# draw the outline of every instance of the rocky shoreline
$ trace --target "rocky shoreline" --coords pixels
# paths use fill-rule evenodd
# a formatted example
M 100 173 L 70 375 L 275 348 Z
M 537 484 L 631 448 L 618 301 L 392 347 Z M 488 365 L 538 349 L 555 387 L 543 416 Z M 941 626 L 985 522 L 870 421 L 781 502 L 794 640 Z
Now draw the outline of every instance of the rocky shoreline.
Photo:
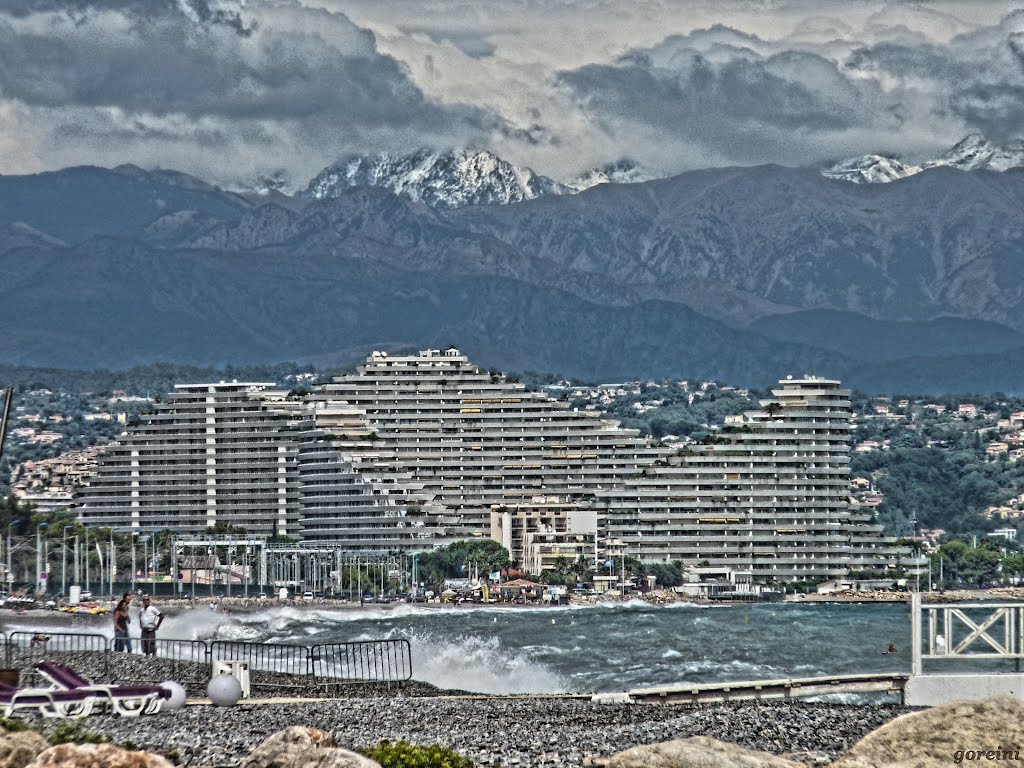
M 107 715 L 91 716 L 80 725 L 116 743 L 130 742 L 135 747 L 162 754 L 176 764 L 193 768 L 224 768 L 238 764 L 260 741 L 293 724 L 332 732 L 338 745 L 351 749 L 375 744 L 384 739 L 403 739 L 416 744 L 438 743 L 451 747 L 483 767 L 575 768 L 589 765 L 634 746 L 702 735 L 813 764 L 827 763 L 845 753 L 852 744 L 876 728 L 908 710 L 895 705 L 846 705 L 792 702 L 739 702 L 709 705 L 601 704 L 585 699 L 525 697 L 339 699 L 316 702 L 240 705 L 230 708 L 195 706 L 142 718 L 121 718 Z M 50 730 L 58 726 L 47 721 L 43 726 Z

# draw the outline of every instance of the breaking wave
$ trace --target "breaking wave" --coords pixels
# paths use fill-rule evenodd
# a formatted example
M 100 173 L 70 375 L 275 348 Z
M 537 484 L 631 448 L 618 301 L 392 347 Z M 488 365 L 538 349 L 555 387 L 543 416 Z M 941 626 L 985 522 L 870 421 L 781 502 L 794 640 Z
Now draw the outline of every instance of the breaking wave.
M 872 672 L 903 672 L 909 669 L 909 655 L 880 655 L 889 641 L 904 649 L 909 645 L 909 621 L 905 607 L 884 605 L 794 605 L 705 607 L 683 604 L 661 606 L 632 602 L 539 608 L 399 605 L 387 606 L 274 605 L 245 612 L 199 607 L 168 616 L 161 629 L 160 637 L 195 640 L 265 642 L 308 646 L 364 640 L 404 638 L 410 642 L 414 678 L 447 689 L 496 694 L 618 691 L 675 684 Z M 70 626 L 63 620 L 26 616 L 6 623 L 5 630 L 29 628 L 52 632 L 70 631 L 111 634 L 109 620 Z

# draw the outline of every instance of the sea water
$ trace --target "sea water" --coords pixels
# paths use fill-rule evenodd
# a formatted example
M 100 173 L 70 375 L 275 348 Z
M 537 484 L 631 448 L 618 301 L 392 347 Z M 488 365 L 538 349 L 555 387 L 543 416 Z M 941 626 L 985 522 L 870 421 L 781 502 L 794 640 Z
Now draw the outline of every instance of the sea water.
M 427 606 L 404 604 L 382 607 L 276 606 L 239 613 L 201 607 L 167 617 L 159 633 L 160 638 L 244 641 L 308 645 L 406 637 L 410 641 L 414 678 L 444 688 L 486 693 L 575 693 L 608 692 L 677 684 L 869 673 L 906 673 L 910 671 L 910 606 L 899 603 L 855 604 L 779 604 L 704 606 L 683 603 L 661 606 L 636 601 L 582 606 L 531 608 L 492 606 Z M 22 626 L 15 620 L 5 629 L 32 629 L 30 619 Z M 896 644 L 897 654 L 883 654 L 890 642 Z M 56 631 L 51 623 L 43 631 Z M 96 632 L 95 626 L 79 631 Z
M 585 606 L 537 608 L 432 606 L 406 605 L 356 608 L 274 607 L 259 612 L 227 614 L 197 608 L 166 620 L 161 636 L 215 640 L 236 640 L 307 645 L 380 639 L 407 638 L 412 650 L 414 678 L 445 688 L 490 693 L 608 692 L 675 684 L 885 672 L 909 673 L 910 616 L 906 604 L 799 604 L 696 606 L 691 604 L 656 606 L 639 601 Z M 883 654 L 890 642 L 897 646 L 897 654 Z

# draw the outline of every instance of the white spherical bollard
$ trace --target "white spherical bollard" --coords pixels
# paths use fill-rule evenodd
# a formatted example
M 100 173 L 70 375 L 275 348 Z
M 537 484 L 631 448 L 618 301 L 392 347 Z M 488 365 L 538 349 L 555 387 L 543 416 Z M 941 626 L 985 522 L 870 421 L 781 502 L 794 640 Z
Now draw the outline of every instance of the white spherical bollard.
M 186 705 L 187 694 L 185 689 L 179 682 L 167 680 L 160 684 L 160 687 L 170 692 L 170 697 L 163 701 L 162 710 L 177 710 L 182 708 Z
M 207 694 L 215 706 L 229 707 L 235 705 L 241 697 L 242 693 L 241 685 L 235 677 L 226 673 L 220 673 L 212 677 L 207 687 Z

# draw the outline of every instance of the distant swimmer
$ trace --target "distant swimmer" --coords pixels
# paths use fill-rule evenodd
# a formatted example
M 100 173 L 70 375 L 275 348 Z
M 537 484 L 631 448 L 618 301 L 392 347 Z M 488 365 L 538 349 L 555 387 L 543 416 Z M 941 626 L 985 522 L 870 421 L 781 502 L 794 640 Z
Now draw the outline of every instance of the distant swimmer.
M 892 654 L 896 654 L 897 652 L 896 646 L 891 641 L 887 647 L 886 651 L 883 652 L 883 655 Z

